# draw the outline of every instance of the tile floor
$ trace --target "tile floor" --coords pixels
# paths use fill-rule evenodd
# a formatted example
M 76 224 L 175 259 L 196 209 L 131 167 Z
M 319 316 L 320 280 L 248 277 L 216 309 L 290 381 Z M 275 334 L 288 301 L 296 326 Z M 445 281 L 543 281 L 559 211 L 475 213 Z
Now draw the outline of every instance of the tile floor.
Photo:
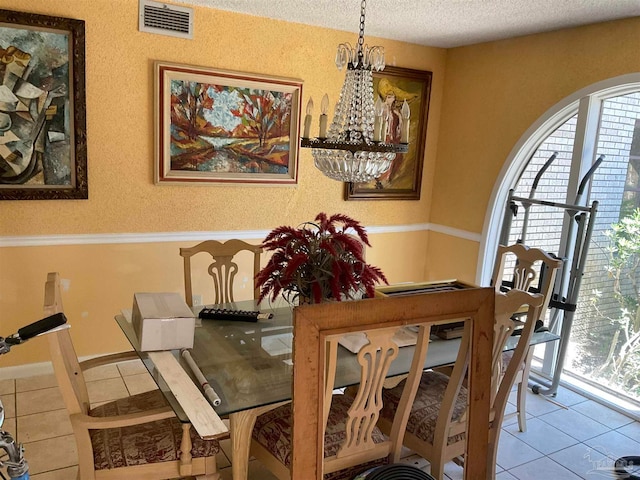
M 500 439 L 497 480 L 525 480 L 541 478 L 549 480 L 614 478 L 610 470 L 614 460 L 623 455 L 640 455 L 640 423 L 566 389 L 561 389 L 553 400 L 530 393 L 528 400 L 528 429 L 526 433 L 519 433 L 515 417 L 506 421 Z M 13 380 L 0 380 L 0 397 L 6 409 L 5 428 L 24 444 L 33 480 L 75 480 L 77 469 L 76 447 L 69 421 L 54 376 L 50 375 Z M 140 362 L 127 362 L 92 370 L 87 378 L 90 399 L 96 404 L 155 388 L 155 384 Z M 223 440 L 218 462 L 224 480 L 232 479 L 229 458 L 230 441 Z M 254 459 L 250 464 L 249 479 L 254 480 L 271 480 L 276 479 Z M 406 450 L 403 461 L 429 470 L 428 464 L 421 458 Z M 461 468 L 450 462 L 446 470 L 447 477 L 452 480 L 463 479 L 463 473 Z

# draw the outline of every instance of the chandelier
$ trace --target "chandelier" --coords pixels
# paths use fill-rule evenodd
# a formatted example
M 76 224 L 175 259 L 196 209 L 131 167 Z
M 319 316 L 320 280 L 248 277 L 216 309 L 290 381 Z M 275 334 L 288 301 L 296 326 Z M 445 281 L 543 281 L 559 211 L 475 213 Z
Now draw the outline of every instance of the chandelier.
M 348 43 L 343 43 L 338 46 L 335 63 L 340 71 L 346 67 L 345 80 L 334 113 L 333 120 L 327 130 L 327 112 L 329 100 L 325 93 L 321 103 L 321 114 L 319 120 L 319 134 L 317 138 L 309 138 L 312 117 L 313 101 L 309 99 L 306 111 L 301 147 L 311 148 L 315 166 L 329 178 L 344 182 L 368 182 L 378 178 L 389 169 L 397 153 L 406 153 L 408 149 L 408 137 L 410 110 L 405 100 L 401 110 L 400 143 L 392 143 L 388 141 L 387 131 L 389 127 L 389 106 L 378 98 L 374 104 L 373 78 L 372 71 L 381 71 L 385 68 L 384 49 L 380 46 L 370 47 L 364 44 L 365 10 L 367 0 L 362 0 L 358 42 L 355 48 Z

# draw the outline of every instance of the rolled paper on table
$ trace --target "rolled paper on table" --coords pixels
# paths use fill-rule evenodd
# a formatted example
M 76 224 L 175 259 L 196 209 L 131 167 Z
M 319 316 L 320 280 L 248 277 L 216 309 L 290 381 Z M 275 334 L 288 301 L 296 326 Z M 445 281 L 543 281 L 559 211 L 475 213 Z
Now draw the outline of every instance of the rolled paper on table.
M 186 349 L 181 349 L 181 355 L 187 363 L 194 374 L 198 382 L 201 386 L 205 394 L 213 406 L 219 406 L 221 403 L 221 399 L 210 385 L 192 358 L 190 352 Z

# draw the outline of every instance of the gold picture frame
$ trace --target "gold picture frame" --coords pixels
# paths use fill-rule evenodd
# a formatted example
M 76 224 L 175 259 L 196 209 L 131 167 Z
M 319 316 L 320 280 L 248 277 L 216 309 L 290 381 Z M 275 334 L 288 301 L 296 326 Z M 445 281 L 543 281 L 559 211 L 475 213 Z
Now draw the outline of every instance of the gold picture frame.
M 205 67 L 155 62 L 155 89 L 156 143 L 155 184 L 221 185 L 242 183 L 260 185 L 295 185 L 298 177 L 300 99 L 302 91 L 302 80 L 213 69 Z

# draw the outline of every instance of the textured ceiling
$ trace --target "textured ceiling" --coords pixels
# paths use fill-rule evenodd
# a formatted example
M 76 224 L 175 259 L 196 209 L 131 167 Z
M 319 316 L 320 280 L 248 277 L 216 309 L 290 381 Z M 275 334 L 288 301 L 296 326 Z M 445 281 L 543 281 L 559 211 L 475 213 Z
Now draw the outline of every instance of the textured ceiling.
M 370 35 L 424 45 L 448 48 L 548 31 L 629 17 L 640 16 L 640 0 L 368 0 L 366 7 L 366 24 L 365 35 Z M 181 3 L 202 6 L 299 23 L 325 27 L 352 32 L 358 32 L 360 13 L 360 1 L 356 0 L 173 0 Z

